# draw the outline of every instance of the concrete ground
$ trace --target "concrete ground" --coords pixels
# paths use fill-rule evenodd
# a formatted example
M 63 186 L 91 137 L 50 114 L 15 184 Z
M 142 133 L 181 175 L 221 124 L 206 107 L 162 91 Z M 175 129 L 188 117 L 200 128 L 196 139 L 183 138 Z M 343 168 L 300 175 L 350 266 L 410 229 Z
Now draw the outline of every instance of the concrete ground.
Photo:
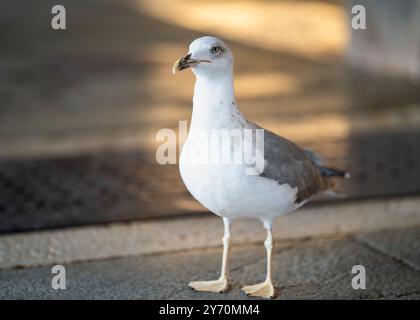
M 225 294 L 203 293 L 194 292 L 186 286 L 190 280 L 217 278 L 222 250 L 213 248 L 197 250 L 189 250 L 160 254 L 142 255 L 95 261 L 66 264 L 67 290 L 53 290 L 51 286 L 51 266 L 45 266 L 21 269 L 5 270 L 0 272 L 0 299 L 244 299 L 248 298 L 239 290 L 242 285 L 255 283 L 264 279 L 265 255 L 262 245 L 252 244 L 239 244 L 234 247 L 231 262 L 232 290 Z M 391 229 L 379 232 L 359 233 L 345 236 L 337 235 L 276 242 L 274 253 L 274 279 L 279 291 L 278 299 L 420 299 L 420 226 L 397 229 Z M 363 265 L 366 269 L 366 290 L 354 290 L 351 285 L 352 277 L 351 268 L 356 264 Z
M 216 278 L 220 269 L 222 225 L 219 218 L 202 216 L 115 225 L 76 228 L 19 234 L 4 235 L 0 237 L 0 299 L 243 299 L 247 298 L 240 290 L 240 286 L 261 281 L 265 275 L 265 250 L 262 244 L 264 236 L 261 226 L 252 221 L 234 223 L 232 233 L 234 242 L 231 259 L 232 290 L 225 294 L 197 293 L 188 288 L 187 283 L 192 280 Z M 275 226 L 275 241 L 273 272 L 280 299 L 420 299 L 420 215 L 418 198 L 386 199 L 304 208 L 298 213 L 280 219 Z M 67 289 L 55 291 L 51 287 L 51 265 L 62 264 L 66 267 Z M 354 290 L 351 285 L 353 275 L 352 268 L 356 265 L 363 265 L 366 271 L 366 290 Z

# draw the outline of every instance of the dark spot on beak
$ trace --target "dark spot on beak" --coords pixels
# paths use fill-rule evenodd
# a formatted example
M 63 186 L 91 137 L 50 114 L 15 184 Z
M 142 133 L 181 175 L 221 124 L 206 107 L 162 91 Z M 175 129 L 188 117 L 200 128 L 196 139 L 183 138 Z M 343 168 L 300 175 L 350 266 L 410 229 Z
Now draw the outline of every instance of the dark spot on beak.
M 189 67 L 189 63 L 191 59 L 191 54 L 188 54 L 188 55 L 184 57 L 180 60 L 178 69 L 180 70 L 180 71 L 185 69 Z

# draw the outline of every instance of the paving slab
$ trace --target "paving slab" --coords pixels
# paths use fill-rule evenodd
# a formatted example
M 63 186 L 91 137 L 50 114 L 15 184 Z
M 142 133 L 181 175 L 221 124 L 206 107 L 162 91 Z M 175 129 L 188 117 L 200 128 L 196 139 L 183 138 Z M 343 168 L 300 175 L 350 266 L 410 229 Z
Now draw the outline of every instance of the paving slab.
M 171 253 L 144 255 L 113 259 L 66 264 L 67 282 L 67 289 L 55 291 L 51 287 L 51 267 L 47 266 L 0 271 L 0 299 L 248 299 L 240 290 L 240 286 L 263 281 L 265 270 L 265 251 L 262 245 L 238 245 L 233 248 L 231 263 L 232 290 L 225 294 L 197 293 L 187 287 L 187 283 L 192 280 L 217 278 L 220 269 L 221 249 L 215 248 L 191 250 Z M 401 262 L 366 245 L 351 236 L 337 236 L 276 242 L 273 267 L 275 284 L 279 287 L 279 299 L 416 299 L 420 293 L 420 272 Z M 354 290 L 351 286 L 351 269 L 356 263 L 366 267 L 366 290 Z
M 223 224 L 220 218 L 207 214 L 196 214 L 189 217 L 161 219 L 85 227 L 62 229 L 5 235 L 0 235 L 0 269 L 75 262 L 85 260 L 102 259 L 133 255 L 160 253 L 220 246 L 223 233 Z M 420 197 L 405 197 L 407 198 L 374 199 L 366 201 L 350 202 L 304 207 L 297 212 L 277 219 L 274 225 L 275 240 L 284 240 L 340 234 L 350 234 L 375 231 L 392 228 L 404 228 L 420 226 Z M 232 223 L 232 238 L 236 243 L 247 244 L 265 240 L 265 233 L 260 221 L 244 220 Z
M 420 233 L 418 228 L 415 227 L 411 228 L 385 230 L 357 235 L 357 238 L 373 248 L 387 254 L 417 270 L 420 271 Z

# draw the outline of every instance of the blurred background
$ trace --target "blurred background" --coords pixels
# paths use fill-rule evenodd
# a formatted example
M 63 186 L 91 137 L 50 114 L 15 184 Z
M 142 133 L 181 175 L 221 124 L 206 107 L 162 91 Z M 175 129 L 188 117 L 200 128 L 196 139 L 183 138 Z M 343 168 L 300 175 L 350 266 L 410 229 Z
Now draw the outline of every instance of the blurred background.
M 196 38 L 208 34 L 219 36 L 230 45 L 235 55 L 235 86 L 238 103 L 245 115 L 261 125 L 323 155 L 327 164 L 350 170 L 353 178 L 336 184 L 348 196 L 347 200 L 325 199 L 319 201 L 353 201 L 368 197 L 420 194 L 420 1 L 318 0 L 227 1 L 191 0 L 82 0 L 60 1 L 67 13 L 67 31 L 51 29 L 51 9 L 57 1 L 15 1 L 5 0 L 0 7 L 0 234 L 50 228 L 185 215 L 208 214 L 184 189 L 176 165 L 159 166 L 155 159 L 157 131 L 162 128 L 178 129 L 178 120 L 190 120 L 194 78 L 190 71 L 171 75 L 172 63 L 187 52 L 189 43 Z M 367 30 L 351 30 L 351 7 L 359 3 L 366 7 Z

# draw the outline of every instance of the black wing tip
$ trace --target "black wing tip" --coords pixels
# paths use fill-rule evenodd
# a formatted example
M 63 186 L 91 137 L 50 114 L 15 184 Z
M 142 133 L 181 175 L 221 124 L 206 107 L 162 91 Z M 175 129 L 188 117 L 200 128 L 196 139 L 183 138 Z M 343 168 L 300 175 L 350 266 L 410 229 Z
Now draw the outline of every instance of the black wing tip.
M 346 179 L 349 179 L 351 176 L 350 172 L 346 171 L 339 170 L 331 168 L 321 167 L 320 170 L 322 175 L 328 177 L 334 177 L 334 176 L 338 177 L 342 177 Z

